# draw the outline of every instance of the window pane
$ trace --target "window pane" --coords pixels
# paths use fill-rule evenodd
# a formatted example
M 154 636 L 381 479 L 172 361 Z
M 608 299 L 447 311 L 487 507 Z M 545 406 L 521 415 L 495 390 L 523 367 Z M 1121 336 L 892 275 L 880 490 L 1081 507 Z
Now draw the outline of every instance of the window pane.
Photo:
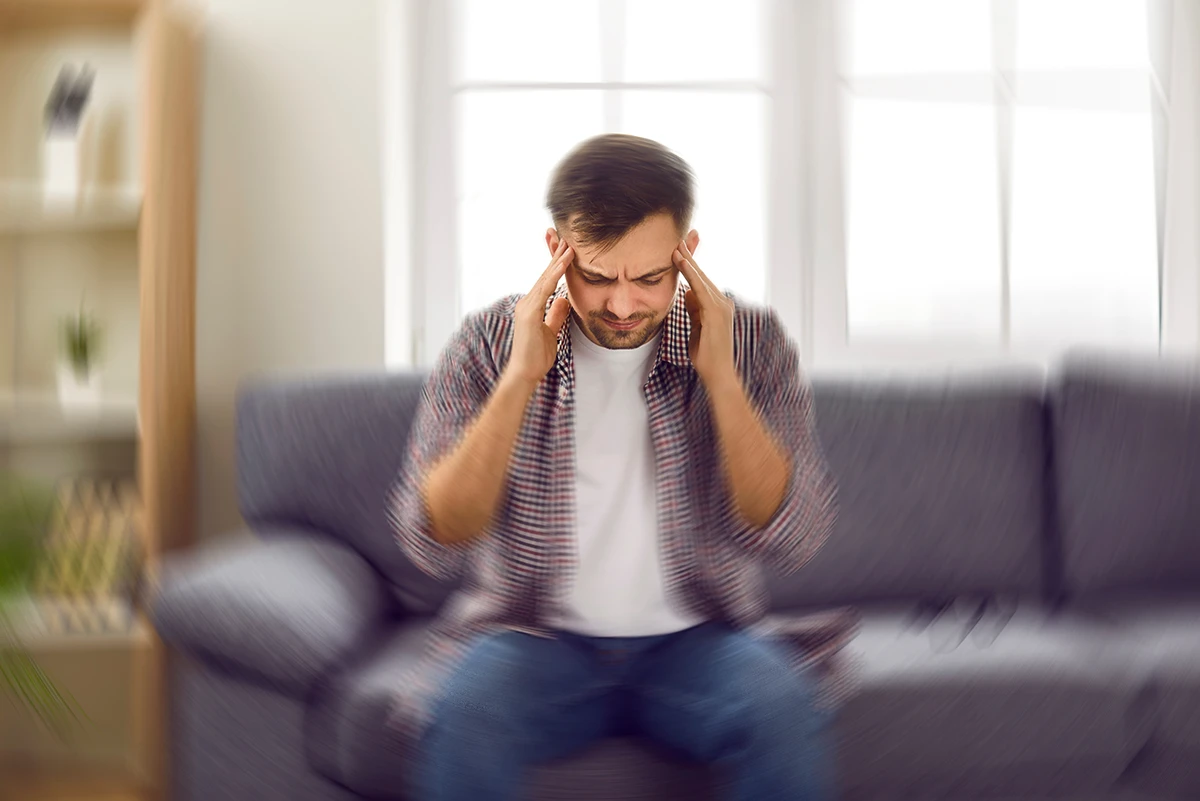
M 647 91 L 622 92 L 624 132 L 655 139 L 670 148 L 689 163 L 696 175 L 697 203 L 692 225 L 701 233 L 696 261 L 718 287 L 732 291 L 749 301 L 766 301 L 767 190 L 766 186 L 767 98 L 756 93 L 714 93 Z
M 560 159 L 580 141 L 602 131 L 602 95 L 596 91 L 562 91 L 464 92 L 459 99 L 460 128 L 459 183 L 460 196 L 459 243 L 461 256 L 460 307 L 464 312 L 482 307 L 505 295 L 528 290 L 550 260 L 543 236 L 550 222 L 544 203 L 549 176 Z
M 849 333 L 851 338 L 889 336 L 924 339 L 936 336 L 967 336 L 994 342 L 999 335 L 1000 279 L 998 192 L 994 112 L 990 106 L 895 102 L 888 100 L 856 99 L 850 104 L 847 212 L 847 280 Z
M 724 0 L 638 0 L 626 4 L 625 80 L 652 81 L 763 80 L 768 56 L 764 0 L 745 0 L 735 3 Z
M 1145 0 L 1022 0 L 1017 7 L 1017 68 L 1024 69 L 1119 68 L 1148 68 L 1147 10 Z
M 1012 331 L 1014 339 L 1058 344 L 1107 343 L 1126 345 L 1155 344 L 1158 340 L 1158 278 L 1152 136 L 1149 112 L 1137 114 L 1018 107 L 1015 124 L 1011 269 Z
M 850 0 L 846 6 L 849 38 L 846 67 L 849 75 L 871 75 L 991 70 L 991 0 Z
M 598 0 L 461 0 L 463 30 L 462 53 L 462 79 L 470 81 L 569 82 L 594 82 L 602 79 Z

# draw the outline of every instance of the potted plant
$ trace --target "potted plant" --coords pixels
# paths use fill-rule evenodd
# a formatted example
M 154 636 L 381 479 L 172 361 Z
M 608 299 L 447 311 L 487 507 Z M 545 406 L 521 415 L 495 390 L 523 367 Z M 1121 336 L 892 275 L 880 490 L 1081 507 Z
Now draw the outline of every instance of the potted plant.
M 21 643 L 21 628 L 32 607 L 29 601 L 29 585 L 40 556 L 40 546 L 54 510 L 54 495 L 43 487 L 10 475 L 0 474 L 0 695 L 8 695 L 17 706 L 26 709 L 50 729 L 60 734 L 64 733 L 68 724 L 79 716 L 73 700 L 59 691 Z
M 86 312 L 82 301 L 78 313 L 64 318 L 61 322 L 62 354 L 58 367 L 58 387 L 60 401 L 64 407 L 94 406 L 100 402 L 101 379 L 98 363 L 100 328 L 98 321 Z

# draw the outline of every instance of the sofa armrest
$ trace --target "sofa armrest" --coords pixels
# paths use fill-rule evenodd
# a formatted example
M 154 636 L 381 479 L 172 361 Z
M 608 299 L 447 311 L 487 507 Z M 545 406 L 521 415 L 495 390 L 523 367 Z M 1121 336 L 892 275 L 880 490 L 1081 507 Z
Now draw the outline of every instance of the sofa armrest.
M 163 561 L 159 570 L 150 610 L 156 627 L 165 642 L 182 650 L 259 676 L 276 686 L 295 693 L 305 693 L 322 676 L 346 658 L 390 612 L 387 593 L 375 570 L 353 549 L 313 532 L 272 531 L 268 537 L 221 542 Z

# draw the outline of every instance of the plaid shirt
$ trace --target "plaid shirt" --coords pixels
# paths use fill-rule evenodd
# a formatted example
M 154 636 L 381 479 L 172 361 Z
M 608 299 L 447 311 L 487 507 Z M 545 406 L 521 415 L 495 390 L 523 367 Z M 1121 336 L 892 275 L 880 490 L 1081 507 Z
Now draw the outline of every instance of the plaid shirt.
M 764 563 L 788 574 L 802 567 L 828 538 L 836 518 L 836 488 L 816 439 L 810 390 L 801 372 L 796 350 L 772 311 L 736 303 L 734 360 L 751 402 L 792 461 L 792 474 L 785 498 L 771 521 L 758 529 L 747 524 L 737 512 L 723 472 L 709 402 L 687 353 L 691 324 L 679 290 L 666 319 L 664 333 L 645 391 L 656 465 L 660 539 L 668 596 L 681 607 L 704 618 L 783 637 L 793 648 L 798 668 L 811 668 L 821 680 L 821 704 L 837 703 L 850 692 L 849 676 L 837 654 L 855 630 L 853 613 L 843 610 L 791 619 L 767 617 L 768 601 L 761 570 Z M 428 720 L 429 704 L 439 684 L 480 634 L 507 630 L 552 638 L 548 622 L 566 598 L 575 565 L 574 378 L 571 338 L 564 325 L 555 364 L 531 399 L 508 466 L 506 495 L 488 530 L 466 545 L 446 547 L 434 541 L 419 488 L 427 471 L 456 444 L 486 403 L 511 353 L 516 295 L 468 317 L 442 353 L 429 379 L 413 424 L 408 459 L 393 492 L 390 512 L 400 547 L 420 569 L 439 579 L 464 578 L 462 587 L 435 621 L 424 662 L 401 683 L 394 721 L 415 735 Z

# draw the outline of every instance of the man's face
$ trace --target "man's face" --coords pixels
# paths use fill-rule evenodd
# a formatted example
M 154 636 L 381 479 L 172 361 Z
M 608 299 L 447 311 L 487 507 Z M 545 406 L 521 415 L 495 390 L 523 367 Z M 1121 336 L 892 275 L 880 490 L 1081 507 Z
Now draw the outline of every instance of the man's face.
M 616 349 L 636 348 L 654 337 L 665 320 L 673 300 L 678 280 L 678 270 L 673 266 L 672 254 L 679 241 L 678 230 L 670 214 L 658 214 L 647 218 L 609 249 L 580 246 L 567 234 L 567 240 L 576 253 L 565 274 L 570 302 L 581 328 L 589 339 L 605 348 Z M 552 254 L 559 244 L 559 235 L 555 229 L 549 229 L 545 237 Z M 699 241 L 698 233 L 693 229 L 686 237 L 690 249 L 694 251 Z

